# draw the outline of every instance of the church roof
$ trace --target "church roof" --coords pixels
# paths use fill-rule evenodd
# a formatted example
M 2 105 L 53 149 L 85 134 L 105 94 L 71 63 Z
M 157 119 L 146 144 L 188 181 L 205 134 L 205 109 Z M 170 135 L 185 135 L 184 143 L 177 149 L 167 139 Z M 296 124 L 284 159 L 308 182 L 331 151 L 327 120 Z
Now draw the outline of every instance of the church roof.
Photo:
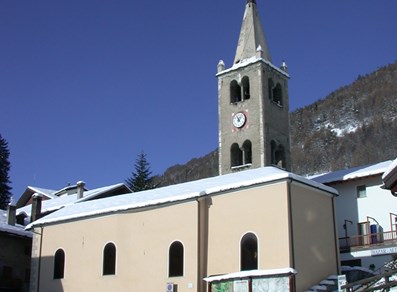
M 263 52 L 263 58 L 271 63 L 271 58 L 267 44 L 264 32 L 257 9 L 256 1 L 252 0 L 247 0 L 246 6 L 242 24 L 237 48 L 234 61 L 234 64 L 238 63 L 246 59 L 250 58 L 256 55 L 257 48 L 260 48 Z
M 27 228 L 59 222 L 79 219 L 87 217 L 92 217 L 130 210 L 135 210 L 170 203 L 175 203 L 198 198 L 204 196 L 247 187 L 276 181 L 289 179 L 300 182 L 334 195 L 338 194 L 336 190 L 327 186 L 289 172 L 273 167 L 264 167 L 215 177 L 149 190 L 135 193 L 119 195 L 117 196 L 74 204 L 68 206 L 31 223 Z

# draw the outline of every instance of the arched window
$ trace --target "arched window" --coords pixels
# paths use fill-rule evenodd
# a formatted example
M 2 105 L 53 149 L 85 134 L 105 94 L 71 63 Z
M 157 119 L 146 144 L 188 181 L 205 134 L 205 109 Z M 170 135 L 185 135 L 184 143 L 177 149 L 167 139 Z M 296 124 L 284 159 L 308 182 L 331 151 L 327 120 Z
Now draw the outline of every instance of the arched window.
M 64 278 L 65 257 L 65 254 L 63 250 L 62 249 L 58 249 L 55 254 L 54 257 L 54 265 L 53 278 L 56 279 L 60 279 Z
M 242 80 L 243 96 L 243 100 L 244 100 L 250 99 L 250 86 L 249 79 L 246 75 L 245 78 L 244 76 Z
M 183 276 L 184 264 L 184 249 L 182 243 L 178 241 L 174 241 L 171 245 L 169 249 L 169 277 L 176 277 Z
M 241 262 L 241 271 L 251 270 L 255 270 L 258 269 L 258 246 L 257 237 L 252 233 L 248 233 L 243 236 L 243 237 L 241 241 L 241 252 L 240 256 Z
M 273 101 L 279 105 L 282 106 L 283 104 L 283 99 L 282 88 L 280 84 L 281 83 L 277 83 L 273 90 Z
M 242 165 L 243 163 L 243 154 L 237 143 L 233 143 L 231 147 L 231 167 L 238 166 Z
M 113 243 L 109 243 L 105 245 L 103 252 L 103 275 L 115 275 L 116 265 L 116 248 L 114 244 Z
M 252 162 L 252 146 L 251 141 L 247 140 L 246 140 L 243 145 L 243 164 L 251 164 Z
M 233 80 L 230 85 L 230 102 L 232 103 L 236 103 L 241 101 L 242 100 L 241 93 L 241 88 L 237 81 L 235 80 Z
M 283 146 L 279 144 L 277 144 L 273 139 L 271 142 L 271 156 L 272 154 L 271 160 L 271 164 L 277 166 L 281 168 L 286 168 L 286 164 L 285 151 Z
M 273 93 L 274 83 L 272 79 L 273 78 L 268 78 L 268 91 L 269 99 L 272 100 L 273 100 Z

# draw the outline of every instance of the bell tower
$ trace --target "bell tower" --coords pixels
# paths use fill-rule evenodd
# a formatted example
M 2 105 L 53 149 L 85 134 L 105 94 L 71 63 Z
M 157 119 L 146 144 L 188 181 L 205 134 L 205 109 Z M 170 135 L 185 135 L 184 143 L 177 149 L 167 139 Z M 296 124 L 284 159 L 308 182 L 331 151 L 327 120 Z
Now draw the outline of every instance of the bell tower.
M 236 52 L 233 65 L 226 69 L 222 59 L 218 64 L 217 70 L 218 86 L 219 143 L 219 174 L 224 174 L 247 169 L 273 165 L 287 170 L 291 169 L 290 148 L 288 81 L 289 77 L 287 67 L 284 61 L 280 68 L 272 64 L 263 28 L 258 14 L 256 0 L 247 0 Z

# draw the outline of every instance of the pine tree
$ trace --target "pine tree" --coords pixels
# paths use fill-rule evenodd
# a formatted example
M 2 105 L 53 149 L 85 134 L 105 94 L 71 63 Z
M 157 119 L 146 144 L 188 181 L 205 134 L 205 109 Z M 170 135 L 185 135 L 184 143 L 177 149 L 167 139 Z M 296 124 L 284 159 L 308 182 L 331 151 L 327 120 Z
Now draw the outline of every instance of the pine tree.
M 134 165 L 135 170 L 132 174 L 132 176 L 125 181 L 129 188 L 134 192 L 138 192 L 140 191 L 152 189 L 157 187 L 153 182 L 153 178 L 152 173 L 150 169 L 150 165 L 146 158 L 146 154 L 142 151 L 138 156 Z
M 7 209 L 9 203 L 10 203 L 12 195 L 10 191 L 11 191 L 11 187 L 9 186 L 10 182 L 8 173 L 10 169 L 9 155 L 10 153 L 8 148 L 8 144 L 6 140 L 2 138 L 1 133 L 0 135 L 0 209 L 4 209 L 3 210 Z

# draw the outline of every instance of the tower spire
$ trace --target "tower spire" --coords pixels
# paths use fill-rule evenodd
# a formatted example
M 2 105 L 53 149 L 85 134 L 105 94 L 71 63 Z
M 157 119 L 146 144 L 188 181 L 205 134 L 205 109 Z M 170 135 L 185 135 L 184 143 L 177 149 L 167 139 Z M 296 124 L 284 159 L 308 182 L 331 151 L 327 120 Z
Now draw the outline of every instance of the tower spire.
M 271 63 L 271 57 L 268 48 L 264 32 L 257 9 L 256 0 L 246 0 L 246 6 L 244 16 L 241 28 L 238 44 L 234 61 L 234 63 L 238 63 L 248 58 L 255 57 L 257 49 L 260 46 L 263 52 L 263 58 Z

